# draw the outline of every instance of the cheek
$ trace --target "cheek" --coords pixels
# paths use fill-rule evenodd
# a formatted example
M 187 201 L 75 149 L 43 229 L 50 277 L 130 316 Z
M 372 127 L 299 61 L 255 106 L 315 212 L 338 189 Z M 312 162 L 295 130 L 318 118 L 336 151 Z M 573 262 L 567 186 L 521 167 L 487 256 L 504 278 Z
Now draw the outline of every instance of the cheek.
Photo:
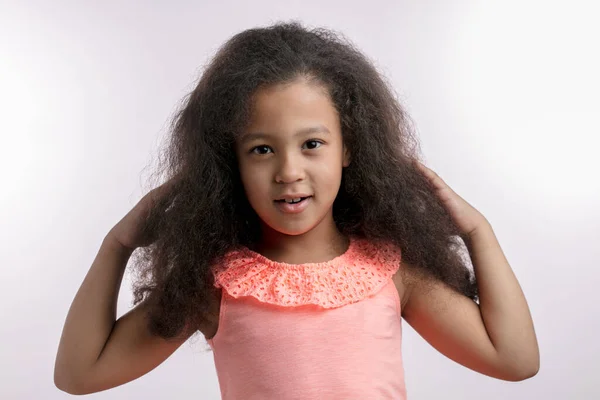
M 249 164 L 239 163 L 240 172 L 240 176 L 249 201 L 268 195 L 268 180 L 266 175 L 268 175 L 268 168 L 254 164 L 247 163 Z
M 320 182 L 329 186 L 334 186 L 338 184 L 341 178 L 342 170 L 342 165 L 335 156 L 329 156 L 327 160 L 321 163 L 318 168 L 318 173 L 314 175 Z

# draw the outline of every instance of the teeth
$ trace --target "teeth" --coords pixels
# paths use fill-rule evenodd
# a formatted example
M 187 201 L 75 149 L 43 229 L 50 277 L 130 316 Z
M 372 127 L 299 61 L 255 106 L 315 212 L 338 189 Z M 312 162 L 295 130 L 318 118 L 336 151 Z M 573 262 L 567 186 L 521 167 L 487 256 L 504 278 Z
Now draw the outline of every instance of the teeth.
M 285 202 L 288 203 L 296 203 L 300 201 L 302 199 L 300 198 L 295 198 L 297 199 L 293 199 L 289 200 L 290 199 L 285 199 Z

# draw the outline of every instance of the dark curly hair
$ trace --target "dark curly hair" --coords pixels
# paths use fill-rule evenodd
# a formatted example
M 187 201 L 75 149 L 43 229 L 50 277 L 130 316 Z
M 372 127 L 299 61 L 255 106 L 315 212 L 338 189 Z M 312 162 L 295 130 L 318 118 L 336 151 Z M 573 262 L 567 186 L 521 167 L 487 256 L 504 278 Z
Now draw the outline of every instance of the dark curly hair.
M 132 265 L 137 277 L 133 284 L 134 305 L 146 299 L 149 303 L 149 330 L 166 339 L 193 332 L 209 322 L 216 292 L 211 268 L 225 253 L 242 245 L 252 247 L 260 238 L 260 226 L 258 218 L 245 196 L 233 148 L 234 140 L 248 122 L 252 95 L 260 88 L 307 78 L 327 89 L 341 119 L 342 137 L 350 151 L 352 162 L 343 172 L 341 186 L 333 206 L 334 221 L 342 234 L 392 241 L 402 250 L 402 259 L 416 266 L 424 276 L 442 281 L 457 291 L 477 301 L 477 288 L 475 278 L 461 252 L 461 234 L 427 180 L 412 162 L 418 159 L 419 145 L 407 114 L 396 99 L 390 86 L 366 57 L 343 35 L 324 28 L 308 29 L 297 21 L 243 31 L 235 35 L 220 48 L 173 119 L 169 136 L 156 177 L 165 171 L 168 178 L 174 182 L 172 190 L 150 211 L 145 228 L 156 233 L 156 241 L 149 246 L 137 249 Z

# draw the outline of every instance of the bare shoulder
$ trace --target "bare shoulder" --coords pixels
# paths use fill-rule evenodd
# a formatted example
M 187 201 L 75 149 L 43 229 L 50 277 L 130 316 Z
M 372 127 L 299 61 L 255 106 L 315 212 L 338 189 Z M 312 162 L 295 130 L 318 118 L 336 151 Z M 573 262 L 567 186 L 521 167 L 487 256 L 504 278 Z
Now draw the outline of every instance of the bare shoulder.
M 403 310 L 410 296 L 410 294 L 416 283 L 419 279 L 422 279 L 417 267 L 412 264 L 402 261 L 400 267 L 397 271 L 393 276 L 393 281 L 396 287 L 399 296 L 401 301 L 401 309 Z
M 200 326 L 198 330 L 204 335 L 205 339 L 209 340 L 213 338 L 216 334 L 218 330 L 219 326 L 220 314 L 220 308 L 223 294 L 222 293 L 222 289 L 220 289 L 215 292 L 211 302 L 210 319 L 206 321 L 204 325 Z

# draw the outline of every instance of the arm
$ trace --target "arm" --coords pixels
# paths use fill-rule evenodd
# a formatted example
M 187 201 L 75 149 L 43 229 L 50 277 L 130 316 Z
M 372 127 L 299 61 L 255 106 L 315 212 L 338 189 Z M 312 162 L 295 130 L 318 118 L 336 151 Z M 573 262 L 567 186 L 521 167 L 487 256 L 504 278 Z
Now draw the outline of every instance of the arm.
M 512 381 L 524 380 L 535 375 L 539 369 L 539 350 L 531 316 L 523 293 L 517 280 L 506 259 L 490 225 L 487 222 L 471 233 L 466 242 L 478 282 L 480 305 L 463 295 L 456 292 L 440 282 L 429 282 L 417 277 L 407 280 L 405 295 L 406 303 L 403 310 L 403 315 L 409 324 L 427 341 L 436 349 L 451 359 L 475 371 L 500 379 Z M 415 276 L 415 266 L 403 265 L 407 276 Z
M 59 389 L 72 394 L 86 394 L 105 390 L 126 383 L 143 375 L 155 368 L 174 352 L 186 340 L 182 339 L 167 341 L 151 335 L 146 327 L 144 302 L 139 304 L 115 322 L 118 294 L 127 262 L 133 251 L 123 246 L 109 234 L 105 239 L 92 265 L 74 299 L 67 316 L 60 341 L 54 369 L 54 382 Z

